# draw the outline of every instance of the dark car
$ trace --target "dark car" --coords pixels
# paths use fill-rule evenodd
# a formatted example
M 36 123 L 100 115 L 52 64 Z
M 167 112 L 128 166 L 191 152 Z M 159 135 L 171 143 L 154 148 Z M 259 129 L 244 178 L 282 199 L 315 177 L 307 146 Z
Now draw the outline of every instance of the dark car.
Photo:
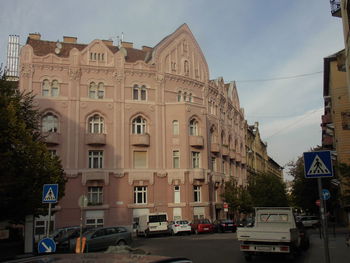
M 192 233 L 198 234 L 201 233 L 212 233 L 213 231 L 213 226 L 209 219 L 194 219 L 192 223 L 191 224 Z
M 229 232 L 236 232 L 237 228 L 237 226 L 233 220 L 227 219 L 222 219 L 214 221 L 213 226 L 214 224 L 214 232 L 220 232 L 218 233 Z
M 131 244 L 132 240 L 132 233 L 124 227 L 115 226 L 117 227 L 106 227 L 91 229 L 86 231 L 83 235 L 86 239 L 86 244 L 85 248 L 87 252 L 96 251 L 106 250 L 110 246 L 116 246 L 127 245 Z M 76 239 L 71 241 L 70 247 L 70 251 L 74 251 L 76 244 Z

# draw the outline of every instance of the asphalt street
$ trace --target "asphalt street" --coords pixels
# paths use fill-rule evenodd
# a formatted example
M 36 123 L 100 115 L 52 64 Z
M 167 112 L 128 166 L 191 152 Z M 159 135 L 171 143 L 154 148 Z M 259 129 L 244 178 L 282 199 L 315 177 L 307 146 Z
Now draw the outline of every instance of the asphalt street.
M 184 236 L 169 236 L 145 238 L 138 238 L 134 240 L 134 246 L 152 254 L 176 257 L 185 257 L 191 259 L 194 263 L 230 262 L 241 263 L 246 262 L 243 255 L 239 250 L 239 244 L 235 233 L 217 233 L 213 234 L 208 234 Z M 321 240 L 317 232 L 313 232 L 310 236 L 311 245 L 309 249 L 296 258 L 292 259 L 281 256 L 274 256 L 254 257 L 252 262 L 280 262 L 313 263 L 321 263 L 325 262 L 323 240 Z M 336 237 L 329 236 L 329 244 L 331 263 L 346 263 L 350 262 L 350 248 L 345 245 L 345 234 L 337 234 Z

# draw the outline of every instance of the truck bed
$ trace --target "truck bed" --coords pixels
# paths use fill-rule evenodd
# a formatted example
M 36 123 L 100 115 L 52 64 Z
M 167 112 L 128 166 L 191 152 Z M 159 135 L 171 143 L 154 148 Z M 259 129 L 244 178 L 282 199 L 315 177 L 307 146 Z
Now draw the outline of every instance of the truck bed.
M 289 242 L 294 241 L 296 237 L 297 239 L 297 235 L 296 228 L 294 232 L 294 230 L 289 228 L 289 226 L 284 228 L 283 227 L 279 228 L 271 227 L 272 228 L 267 227 L 259 228 L 255 227 L 251 228 L 243 227 L 245 228 L 238 228 L 237 233 L 237 239 L 240 241 L 266 242 Z

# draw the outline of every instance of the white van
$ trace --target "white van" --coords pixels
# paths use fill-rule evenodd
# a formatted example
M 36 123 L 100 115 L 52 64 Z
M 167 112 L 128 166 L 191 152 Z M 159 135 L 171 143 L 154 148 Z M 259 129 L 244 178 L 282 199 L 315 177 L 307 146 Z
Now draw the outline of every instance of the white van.
M 165 213 L 160 212 L 158 213 L 150 213 L 145 215 L 141 215 L 139 218 L 136 233 L 137 236 L 144 235 L 142 236 L 148 237 L 153 234 L 169 234 L 168 227 L 168 221 L 167 214 Z

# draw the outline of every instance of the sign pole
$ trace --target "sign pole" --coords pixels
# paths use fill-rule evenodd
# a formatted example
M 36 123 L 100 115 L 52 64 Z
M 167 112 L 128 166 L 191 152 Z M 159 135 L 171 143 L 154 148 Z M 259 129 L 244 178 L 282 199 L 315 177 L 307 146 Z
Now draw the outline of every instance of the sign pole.
M 323 199 L 324 199 L 322 195 L 322 182 L 320 177 L 318 178 L 317 179 L 318 183 L 318 187 L 320 203 L 320 207 L 321 223 L 323 237 L 325 257 L 326 263 L 330 263 L 330 259 L 328 241 L 328 236 L 326 226 L 327 228 L 327 221 L 325 216 L 326 204 Z
M 51 203 L 49 203 L 48 216 L 47 231 L 46 237 L 49 237 L 50 228 L 51 218 Z

